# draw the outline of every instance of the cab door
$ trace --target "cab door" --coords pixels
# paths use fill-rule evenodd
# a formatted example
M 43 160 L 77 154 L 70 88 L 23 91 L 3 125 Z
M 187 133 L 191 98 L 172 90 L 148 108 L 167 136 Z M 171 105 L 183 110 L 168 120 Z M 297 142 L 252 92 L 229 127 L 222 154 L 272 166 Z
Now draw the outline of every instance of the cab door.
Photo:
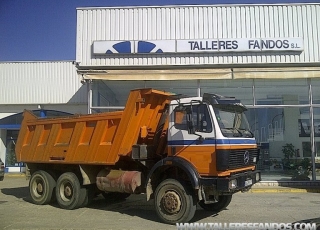
M 180 157 L 189 161 L 198 171 L 200 175 L 212 175 L 215 171 L 215 148 L 216 144 L 215 133 L 213 124 L 212 115 L 207 104 L 190 104 L 188 105 L 180 106 L 179 109 L 175 109 L 176 105 L 171 107 L 168 137 L 168 145 L 169 155 Z

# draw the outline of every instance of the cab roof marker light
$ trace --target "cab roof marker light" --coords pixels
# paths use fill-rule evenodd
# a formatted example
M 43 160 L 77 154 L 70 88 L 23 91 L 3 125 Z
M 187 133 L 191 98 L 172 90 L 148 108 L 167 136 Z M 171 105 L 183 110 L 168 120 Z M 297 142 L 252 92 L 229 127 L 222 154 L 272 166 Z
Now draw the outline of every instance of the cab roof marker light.
M 227 97 L 215 94 L 205 93 L 203 95 L 203 101 L 206 101 L 212 104 L 228 104 L 241 105 L 243 106 L 240 101 L 241 100 L 234 98 L 236 97 Z
M 241 113 L 247 110 L 247 108 L 239 101 L 241 100 L 236 99 L 233 97 L 226 97 L 214 94 L 206 93 L 204 93 L 203 96 L 203 101 L 210 104 L 215 108 L 228 111 L 232 111 Z

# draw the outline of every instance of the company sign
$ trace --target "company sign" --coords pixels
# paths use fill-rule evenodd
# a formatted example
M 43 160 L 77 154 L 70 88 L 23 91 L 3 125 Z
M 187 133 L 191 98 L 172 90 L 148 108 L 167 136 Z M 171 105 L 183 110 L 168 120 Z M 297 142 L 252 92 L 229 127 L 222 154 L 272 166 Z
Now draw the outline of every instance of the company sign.
M 239 39 L 201 39 L 179 40 L 161 40 L 139 41 L 93 41 L 93 54 L 97 55 L 114 54 L 126 54 L 167 53 L 182 53 L 227 52 L 263 52 L 270 51 L 274 52 L 299 51 L 303 51 L 303 38 L 241 38 Z

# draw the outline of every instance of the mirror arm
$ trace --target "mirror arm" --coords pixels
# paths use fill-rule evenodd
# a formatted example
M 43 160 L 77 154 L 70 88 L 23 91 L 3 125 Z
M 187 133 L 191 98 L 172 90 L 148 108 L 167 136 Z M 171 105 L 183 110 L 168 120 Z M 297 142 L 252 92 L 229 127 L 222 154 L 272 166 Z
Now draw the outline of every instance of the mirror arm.
M 198 140 L 201 142 L 199 143 L 203 143 L 204 139 L 205 140 L 202 135 L 195 133 L 193 134 L 199 137 Z

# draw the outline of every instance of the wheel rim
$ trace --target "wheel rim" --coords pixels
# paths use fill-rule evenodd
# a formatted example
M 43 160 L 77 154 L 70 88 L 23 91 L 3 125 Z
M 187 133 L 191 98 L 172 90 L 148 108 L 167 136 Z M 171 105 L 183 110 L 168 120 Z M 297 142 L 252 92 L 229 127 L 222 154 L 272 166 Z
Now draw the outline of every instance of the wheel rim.
M 172 214 L 177 213 L 180 211 L 181 207 L 181 199 L 179 195 L 176 191 L 167 191 L 164 195 L 161 200 L 161 205 L 165 211 L 169 214 Z
M 45 188 L 43 179 L 42 178 L 38 178 L 33 182 L 32 187 L 33 195 L 37 198 L 41 198 L 43 196 L 44 192 L 44 188 Z
M 68 182 L 64 182 L 66 183 L 62 183 L 60 187 L 60 196 L 62 199 L 62 200 L 66 201 L 70 201 L 72 199 L 73 195 L 73 186 Z

